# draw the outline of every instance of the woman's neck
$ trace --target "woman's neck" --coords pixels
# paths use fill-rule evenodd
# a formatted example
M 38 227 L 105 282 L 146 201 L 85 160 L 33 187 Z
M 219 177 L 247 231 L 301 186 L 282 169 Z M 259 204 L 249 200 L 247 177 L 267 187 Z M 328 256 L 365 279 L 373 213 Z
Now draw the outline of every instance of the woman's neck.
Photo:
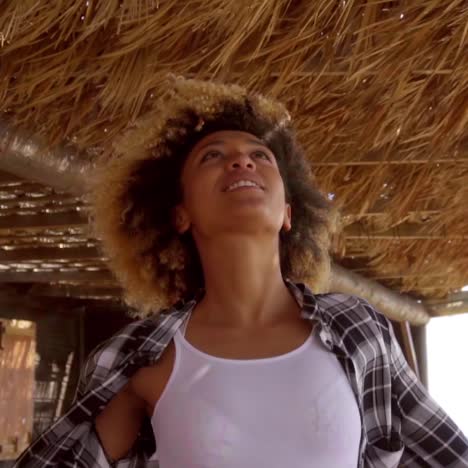
M 240 328 L 252 328 L 268 326 L 286 319 L 298 306 L 283 279 L 280 266 L 279 247 L 277 240 L 259 242 L 247 237 L 244 242 L 211 243 L 199 249 L 204 272 L 205 288 L 205 295 L 197 306 L 197 320 L 215 325 Z

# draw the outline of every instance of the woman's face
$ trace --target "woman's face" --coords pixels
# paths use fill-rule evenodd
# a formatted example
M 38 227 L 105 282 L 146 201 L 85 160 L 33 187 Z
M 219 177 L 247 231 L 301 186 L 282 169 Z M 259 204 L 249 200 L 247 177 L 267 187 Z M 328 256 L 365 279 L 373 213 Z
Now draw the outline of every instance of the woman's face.
M 196 240 L 198 236 L 212 237 L 219 233 L 267 233 L 278 234 L 281 228 L 290 229 L 290 207 L 285 201 L 284 186 L 274 154 L 261 140 L 251 134 L 240 131 L 217 131 L 203 138 L 192 148 L 186 160 L 182 171 L 181 180 L 183 191 L 183 201 L 176 209 L 176 227 L 180 233 L 190 229 Z M 242 186 L 244 182 L 251 185 Z

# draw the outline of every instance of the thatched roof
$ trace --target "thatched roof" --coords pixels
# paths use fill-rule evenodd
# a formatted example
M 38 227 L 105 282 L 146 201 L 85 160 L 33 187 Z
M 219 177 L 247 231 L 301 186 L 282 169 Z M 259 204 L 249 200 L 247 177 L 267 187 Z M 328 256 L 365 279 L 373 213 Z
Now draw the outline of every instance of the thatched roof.
M 336 262 L 395 289 L 422 298 L 440 298 L 468 284 L 468 171 L 467 12 L 464 0 L 436 0 L 431 2 L 279 1 L 119 1 L 69 1 L 59 5 L 53 2 L 4 2 L 0 8 L 1 102 L 4 120 L 39 135 L 52 146 L 61 143 L 76 147 L 85 161 L 103 158 L 112 140 L 162 92 L 160 85 L 166 72 L 238 83 L 284 101 L 296 122 L 299 135 L 321 186 L 342 209 L 344 229 L 333 245 Z M 25 209 L 5 196 L 0 205 L 2 215 L 18 214 Z M 67 245 L 74 239 L 72 224 L 63 226 Z M 19 231 L 9 241 L 21 244 Z M 33 189 L 21 195 L 31 201 Z

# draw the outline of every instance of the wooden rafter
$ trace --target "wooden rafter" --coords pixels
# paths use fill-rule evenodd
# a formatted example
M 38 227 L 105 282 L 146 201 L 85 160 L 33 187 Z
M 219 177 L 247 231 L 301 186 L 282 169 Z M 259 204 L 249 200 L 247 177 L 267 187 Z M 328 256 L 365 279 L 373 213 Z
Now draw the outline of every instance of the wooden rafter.
M 56 284 L 52 285 L 48 284 L 33 284 L 27 293 L 34 296 L 61 297 L 110 297 L 121 298 L 122 294 L 122 289 L 119 287 L 99 286 L 98 284 L 90 285 L 85 283 L 81 284 Z
M 32 272 L 26 271 L 4 272 L 0 272 L 0 283 L 32 283 L 30 282 L 39 283 L 77 282 L 115 282 L 114 278 L 108 270 L 90 271 L 42 271 Z
M 450 231 L 443 233 L 431 233 L 429 227 L 424 225 L 408 223 L 403 223 L 389 230 L 379 232 L 374 230 L 370 230 L 359 223 L 355 223 L 346 227 L 344 233 L 345 239 L 363 239 L 390 240 L 394 239 L 409 240 L 418 240 L 451 239 L 468 240 L 468 233 L 462 233 Z
M 346 220 L 356 220 L 356 221 L 360 218 L 372 218 L 385 216 L 389 216 L 388 211 L 380 210 L 375 210 L 361 213 L 347 213 L 343 215 Z M 421 218 L 434 216 L 440 214 L 441 210 L 425 210 L 414 210 L 406 212 L 405 216 L 409 217 L 413 217 L 417 216 Z
M 317 161 L 311 162 L 311 167 L 327 167 L 350 166 L 374 166 L 397 165 L 424 165 L 428 164 L 433 165 L 449 164 L 451 165 L 463 163 L 468 163 L 468 156 L 466 157 L 435 159 L 394 159 L 384 160 L 381 158 L 376 157 L 375 159 L 363 160 L 351 160 L 351 161 L 340 159 L 329 161 Z
M 71 212 L 59 213 L 49 213 L 33 215 L 20 215 L 0 216 L 0 231 L 7 231 L 19 229 L 24 230 L 41 230 L 45 228 L 68 228 L 72 226 L 81 226 L 87 224 L 87 221 L 85 217 L 77 211 L 69 211 Z
M 390 230 L 380 232 L 372 231 L 365 227 L 360 223 L 355 223 L 345 227 L 344 236 L 347 239 L 365 239 L 369 238 L 378 240 L 403 239 L 415 240 L 418 239 L 424 240 L 439 239 L 468 239 L 468 234 L 449 231 L 445 233 L 431 233 L 427 227 L 419 224 L 403 223 Z M 47 228 L 67 228 L 73 226 L 83 226 L 87 224 L 87 219 L 84 213 L 77 211 L 72 211 L 63 213 L 51 213 L 35 215 L 15 215 L 0 217 L 0 231 L 10 231 L 15 229 L 28 230 L 32 231 Z
M 69 247 L 63 248 L 49 247 L 40 247 L 38 248 L 19 248 L 12 250 L 0 250 L 0 263 L 4 264 L 9 263 L 18 263 L 23 261 L 38 260 L 42 260 L 48 262 L 59 259 L 76 260 L 90 259 L 97 260 L 101 259 L 102 256 L 96 247 Z
M 393 320 L 400 321 L 408 320 L 413 324 L 421 325 L 425 323 L 429 320 L 429 316 L 425 307 L 408 296 L 402 295 L 395 292 L 372 280 L 365 278 L 338 265 L 334 264 L 332 267 L 331 290 L 353 294 L 365 298 L 375 307 Z

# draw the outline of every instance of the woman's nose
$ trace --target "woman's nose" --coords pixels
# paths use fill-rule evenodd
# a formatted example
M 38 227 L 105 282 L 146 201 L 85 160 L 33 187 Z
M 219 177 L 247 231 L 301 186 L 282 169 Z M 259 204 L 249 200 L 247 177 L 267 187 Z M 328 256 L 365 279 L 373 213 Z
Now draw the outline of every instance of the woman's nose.
M 252 169 L 256 167 L 253 161 L 249 155 L 243 152 L 237 152 L 229 158 L 228 159 L 228 166 L 231 168 L 248 168 Z

